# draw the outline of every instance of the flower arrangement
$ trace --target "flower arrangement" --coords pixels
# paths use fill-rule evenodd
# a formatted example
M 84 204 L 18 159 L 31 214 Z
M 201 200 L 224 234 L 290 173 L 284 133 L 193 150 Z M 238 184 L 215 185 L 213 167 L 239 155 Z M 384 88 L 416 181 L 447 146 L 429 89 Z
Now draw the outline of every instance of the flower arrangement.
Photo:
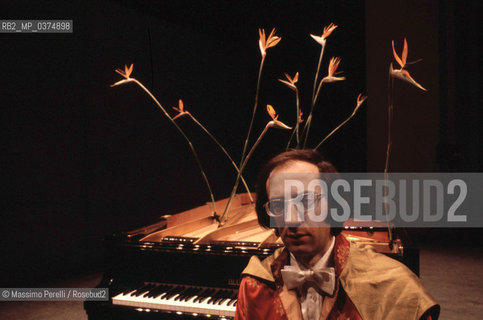
M 179 100 L 178 106 L 172 108 L 178 113 L 172 117 L 151 92 L 140 82 L 131 76 L 133 69 L 133 64 L 123 70 L 114 70 L 124 78 L 110 86 L 116 86 L 133 82 L 146 92 L 185 139 L 195 159 L 211 197 L 213 218 L 218 221 L 219 226 L 223 225 L 228 219 L 232 201 L 238 190 L 240 180 L 252 200 L 249 187 L 243 177 L 243 172 L 250 158 L 270 128 L 275 128 L 292 131 L 285 149 L 294 148 L 307 148 L 307 143 L 313 119 L 313 112 L 318 100 L 321 89 L 324 84 L 339 82 L 345 80 L 346 76 L 341 76 L 342 71 L 337 71 L 341 61 L 341 57 L 331 57 L 326 76 L 321 76 L 320 71 L 328 38 L 338 26 L 332 23 L 325 27 L 321 36 L 309 35 L 321 46 L 319 58 L 314 78 L 312 94 L 307 118 L 304 122 L 302 117 L 303 113 L 300 103 L 300 94 L 297 84 L 299 77 L 298 72 L 292 77 L 285 73 L 285 79 L 277 79 L 295 93 L 295 119 L 293 128 L 278 120 L 278 115 L 273 106 L 267 104 L 266 109 L 270 119 L 250 149 L 249 143 L 259 102 L 260 82 L 265 61 L 267 57 L 267 50 L 276 46 L 283 39 L 277 35 L 274 28 L 267 37 L 264 29 L 259 29 L 259 38 L 258 42 L 261 56 L 258 75 L 253 110 L 238 166 L 228 152 L 206 127 L 197 120 L 192 113 L 186 110 L 183 101 Z M 175 120 L 181 117 L 188 117 L 208 135 L 222 151 L 231 163 L 237 174 L 229 199 L 221 214 L 218 213 L 210 183 L 201 163 L 196 149 L 187 135 L 178 125 Z M 414 85 L 422 90 L 426 90 L 414 80 L 406 69 L 407 65 L 412 64 L 407 62 L 407 42 L 404 38 L 404 47 L 400 58 L 396 53 L 393 45 L 393 52 L 395 60 L 400 65 L 400 69 L 394 69 L 391 62 L 389 74 L 390 78 L 388 116 L 389 129 L 385 171 L 387 175 L 391 146 L 391 130 L 390 126 L 392 118 L 393 104 L 394 78 L 401 79 Z M 351 114 L 316 145 L 314 149 L 320 148 L 324 142 L 352 119 L 368 97 L 358 94 L 356 104 Z

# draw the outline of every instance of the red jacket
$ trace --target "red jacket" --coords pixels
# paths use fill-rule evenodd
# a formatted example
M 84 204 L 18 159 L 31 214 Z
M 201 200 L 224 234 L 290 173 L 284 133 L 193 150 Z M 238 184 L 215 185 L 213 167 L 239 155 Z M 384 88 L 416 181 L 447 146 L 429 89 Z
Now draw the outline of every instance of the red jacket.
M 351 245 L 342 234 L 336 237 L 332 260 L 337 279 L 336 290 L 333 296 L 325 296 L 320 319 L 341 320 L 382 320 L 437 319 L 439 314 L 439 307 L 421 285 L 417 276 L 404 266 L 395 260 L 375 252 L 370 246 Z M 256 257 L 252 257 L 248 265 L 242 273 L 243 277 L 240 285 L 235 320 L 294 320 L 303 319 L 296 291 L 287 289 L 283 282 L 280 271 L 289 261 L 289 252 L 285 249 L 278 249 L 273 255 L 261 261 Z

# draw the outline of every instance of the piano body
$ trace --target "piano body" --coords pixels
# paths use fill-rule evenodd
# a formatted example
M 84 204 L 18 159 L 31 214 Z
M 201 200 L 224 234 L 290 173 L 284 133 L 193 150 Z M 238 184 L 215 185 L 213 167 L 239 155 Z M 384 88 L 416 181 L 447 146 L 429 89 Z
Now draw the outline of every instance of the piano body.
M 254 207 L 247 194 L 237 194 L 234 200 L 228 222 L 220 228 L 212 216 L 211 203 L 206 205 L 170 216 L 165 216 L 161 221 L 135 230 L 112 235 L 105 240 L 105 272 L 98 287 L 109 288 L 109 302 L 86 301 L 84 306 L 89 319 L 232 319 L 235 313 L 237 292 L 241 273 L 252 255 L 257 255 L 262 259 L 283 245 L 273 231 L 259 227 Z M 400 260 L 418 275 L 419 255 L 416 249 L 403 247 L 400 240 L 393 241 L 389 246 L 386 223 L 368 228 L 353 224 L 345 226 L 343 233 L 350 241 L 371 243 L 378 251 Z M 216 202 L 217 208 L 223 208 L 228 200 L 224 199 Z

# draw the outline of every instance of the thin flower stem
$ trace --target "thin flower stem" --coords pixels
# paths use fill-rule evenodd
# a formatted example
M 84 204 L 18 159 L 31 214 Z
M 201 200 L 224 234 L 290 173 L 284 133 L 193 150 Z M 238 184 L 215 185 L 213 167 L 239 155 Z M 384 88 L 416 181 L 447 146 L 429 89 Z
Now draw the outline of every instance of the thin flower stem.
M 304 143 L 304 149 L 307 141 L 310 128 L 311 125 L 313 108 L 319 96 L 320 91 L 322 86 L 324 82 L 324 80 L 323 78 L 320 82 L 315 95 L 311 110 L 311 112 L 309 115 L 309 117 L 307 123 L 307 127 Z
M 297 88 L 296 91 L 296 97 L 297 115 L 297 120 L 295 128 L 296 133 L 297 149 L 299 148 L 300 144 L 299 128 L 300 106 L 299 93 Z
M 265 59 L 266 58 L 262 56 L 261 60 L 258 74 L 256 92 L 254 106 L 248 132 L 245 141 L 242 153 L 240 164 L 240 166 L 243 164 L 246 151 L 250 137 L 253 125 L 256 112 L 258 105 L 259 93 L 261 78 L 262 71 Z M 238 181 L 239 177 L 237 177 Z
M 241 168 L 240 167 L 240 171 L 243 171 L 253 153 L 261 141 L 263 137 L 271 126 L 270 124 L 273 122 L 269 122 L 265 127 L 261 134 L 259 136 L 249 152 Z
M 318 88 L 317 89 L 316 95 L 315 95 L 313 104 L 315 105 L 316 102 L 318 98 L 323 82 L 324 84 L 324 79 L 322 79 L 319 84 Z
M 288 143 L 287 143 L 285 151 L 289 151 L 288 150 L 290 147 L 290 145 L 295 134 L 295 127 L 294 130 L 293 129 L 289 139 Z
M 317 70 L 315 76 L 313 87 L 313 91 L 311 105 L 310 113 L 309 114 L 303 130 L 302 135 L 306 134 L 305 135 L 303 147 L 305 149 L 308 138 L 308 136 L 312 120 L 312 116 L 314 107 L 317 100 L 320 89 L 321 86 L 323 81 L 321 80 L 319 85 L 317 86 L 318 75 L 320 71 L 321 63 L 322 62 L 325 49 L 325 43 L 321 45 L 321 50 L 318 63 Z M 316 88 L 318 88 L 317 90 L 316 92 Z
M 312 102 L 313 105 L 314 103 L 316 90 L 315 90 L 317 86 L 318 75 L 320 71 L 321 64 L 325 48 L 325 44 L 324 43 L 321 47 L 321 50 L 318 63 L 317 70 L 315 76 L 313 87 Z
M 304 127 L 302 131 L 301 136 L 304 136 L 306 132 L 307 126 L 307 124 L 310 120 L 311 122 L 311 117 L 310 112 L 309 114 L 306 121 L 304 125 Z M 305 142 L 305 137 L 304 140 Z
M 388 83 L 388 140 L 387 145 L 385 165 L 384 174 L 384 180 L 386 183 L 384 190 L 384 197 L 387 197 L 388 191 L 387 186 L 389 165 L 392 143 L 391 126 L 393 118 L 394 92 L 394 79 L 391 73 L 392 65 L 390 68 Z M 388 203 L 387 200 L 384 204 L 384 209 L 386 217 L 388 229 L 388 233 L 390 244 L 392 246 L 392 232 L 388 218 L 389 218 L 388 210 L 389 211 Z
M 240 171 L 238 167 L 233 160 L 227 151 L 221 144 L 194 116 L 190 113 L 188 113 L 188 114 L 193 121 L 212 139 L 223 152 L 229 160 L 237 172 L 238 174 Z M 253 199 L 251 193 L 247 184 L 245 180 L 241 174 L 241 179 L 248 194 L 251 202 L 253 203 Z
M 293 130 L 289 140 L 286 147 L 286 151 L 288 150 L 292 141 L 294 134 L 296 137 L 296 141 L 297 143 L 296 148 L 298 149 L 300 145 L 299 128 L 299 117 L 300 109 L 299 96 L 299 92 L 297 87 L 295 87 L 296 99 L 296 114 L 297 112 L 296 119 L 296 124 L 294 130 Z
M 270 126 L 271 122 L 269 122 L 265 127 L 264 129 L 252 147 L 244 161 L 240 166 L 239 175 L 241 175 L 249 159 L 265 134 Z M 221 217 L 219 222 L 221 227 L 224 220 L 225 214 L 228 220 L 228 213 L 231 207 L 232 201 L 236 193 L 238 186 L 238 178 L 237 181 L 234 186 L 232 190 L 231 194 L 224 211 Z
M 306 123 L 306 129 L 304 141 L 303 148 L 305 148 L 307 143 L 308 137 L 308 135 L 312 119 L 312 112 L 311 112 L 308 117 Z
M 221 227 L 221 222 L 225 215 L 227 216 L 226 219 L 228 219 L 228 212 L 230 208 L 233 199 L 235 195 L 238 188 L 240 178 L 243 170 L 242 167 L 245 160 L 245 156 L 254 121 L 255 116 L 258 105 L 259 92 L 262 72 L 265 59 L 265 56 L 262 55 L 258 74 L 256 92 L 254 106 L 250 123 L 248 132 L 245 141 L 240 162 L 239 170 L 233 189 L 227 204 L 220 220 L 220 225 Z
M 311 111 L 307 119 L 305 128 L 303 129 L 307 129 L 305 131 L 305 136 L 304 141 L 303 148 L 305 148 L 307 143 L 308 137 L 309 132 L 312 120 L 312 116 L 313 108 L 312 106 Z
M 206 185 L 209 191 L 213 208 L 213 217 L 218 220 L 218 216 L 216 212 L 216 208 L 214 196 L 209 182 L 201 163 L 195 148 L 190 140 L 184 132 L 172 118 L 162 106 L 152 93 L 140 82 L 134 78 L 129 78 L 129 80 L 133 81 L 145 91 L 153 100 L 162 111 L 164 114 L 171 122 L 181 134 L 187 142 L 193 154 L 197 164 L 200 170 Z
M 313 149 L 316 150 L 332 135 L 342 127 L 349 121 L 354 117 L 359 107 L 357 105 L 356 107 L 351 115 L 345 120 L 341 123 L 332 131 Z
M 388 137 L 386 154 L 385 165 L 384 173 L 386 174 L 388 173 L 390 157 L 392 142 L 391 131 L 391 125 L 393 117 L 393 90 L 394 92 L 393 83 L 393 79 L 391 76 L 390 82 L 390 86 L 388 98 Z

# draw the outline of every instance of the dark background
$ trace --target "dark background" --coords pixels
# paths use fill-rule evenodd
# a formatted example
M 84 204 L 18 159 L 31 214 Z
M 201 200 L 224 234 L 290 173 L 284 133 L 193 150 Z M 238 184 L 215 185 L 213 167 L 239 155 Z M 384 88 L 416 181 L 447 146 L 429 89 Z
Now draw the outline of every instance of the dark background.
M 260 102 L 253 136 L 262 130 L 269 118 L 265 110 L 266 103 L 274 106 L 283 122 L 293 126 L 295 109 L 293 92 L 276 81 L 286 72 L 292 75 L 299 70 L 302 107 L 306 116 L 320 46 L 309 37 L 310 33 L 321 35 L 324 26 L 332 22 L 339 26 L 329 38 L 321 71 L 325 75 L 329 57 L 339 56 L 346 80 L 323 88 L 314 116 L 310 146 L 314 145 L 351 113 L 358 93 L 369 93 L 368 102 L 351 122 L 324 145 L 322 152 L 342 171 L 383 171 L 385 149 L 387 68 L 392 58 L 390 40 L 394 39 L 401 53 L 403 37 L 408 36 L 410 60 L 425 59 L 410 69 L 412 76 L 431 90 L 424 94 L 404 83 L 397 83 L 396 103 L 400 105 L 396 118 L 394 155 L 391 165 L 393 171 L 482 171 L 481 116 L 476 26 L 477 2 L 393 1 L 283 1 L 102 1 L 37 2 L 18 1 L 0 6 L 2 19 L 74 19 L 74 32 L 70 34 L 1 34 L 0 60 L 2 124 L 2 180 L 4 188 L 1 212 L 1 285 L 20 287 L 96 268 L 102 259 L 102 238 L 107 234 L 145 224 L 164 214 L 177 212 L 208 202 L 209 196 L 187 144 L 147 95 L 133 84 L 109 88 L 121 78 L 113 70 L 134 63 L 133 76 L 145 84 L 169 112 L 182 98 L 186 108 L 209 129 L 238 161 L 241 153 L 253 106 L 260 55 L 258 47 L 258 28 L 276 28 L 283 41 L 269 49 L 261 84 Z M 177 120 L 197 148 L 217 199 L 228 197 L 235 177 L 229 163 L 213 143 L 188 118 Z M 269 130 L 246 170 L 245 178 L 251 186 L 262 163 L 285 148 L 289 131 Z M 448 240 L 448 232 L 436 233 L 435 241 Z M 458 231 L 451 231 L 451 239 L 460 238 Z

